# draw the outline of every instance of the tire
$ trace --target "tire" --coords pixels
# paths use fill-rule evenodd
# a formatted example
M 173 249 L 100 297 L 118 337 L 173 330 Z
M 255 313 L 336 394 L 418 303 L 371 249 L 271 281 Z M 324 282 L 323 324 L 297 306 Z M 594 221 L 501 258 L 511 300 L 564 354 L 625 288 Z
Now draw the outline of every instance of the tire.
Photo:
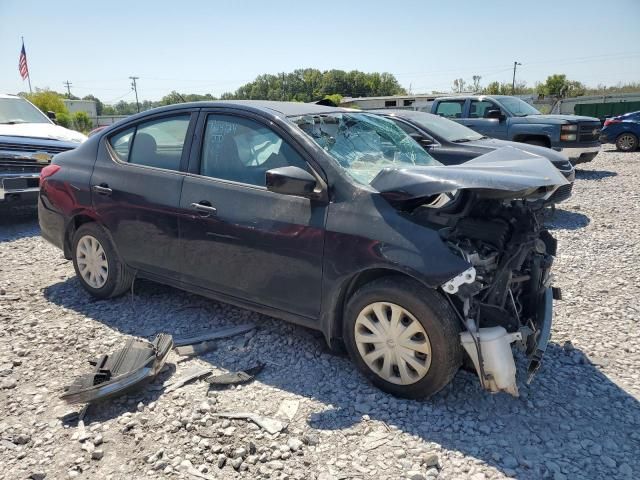
M 119 256 L 109 236 L 102 227 L 95 223 L 88 223 L 82 225 L 74 234 L 72 242 L 72 256 L 75 272 L 83 288 L 93 296 L 102 299 L 119 296 L 131 288 L 133 281 L 133 272 L 125 264 Z M 87 277 L 87 265 L 92 262 L 90 258 L 95 258 L 89 269 L 99 274 Z M 91 257 L 92 253 L 84 255 L 83 251 L 87 252 L 87 246 L 91 246 L 91 252 L 100 251 L 95 257 Z M 95 281 L 91 281 L 92 277 Z
M 629 132 L 625 132 L 616 137 L 616 146 L 617 150 L 624 152 L 631 152 L 635 151 L 638 147 L 638 137 L 634 134 Z
M 528 140 L 524 142 L 523 143 L 531 145 L 539 146 L 547 148 L 549 148 L 547 144 L 544 142 L 540 140 L 535 140 L 531 139 L 533 140 Z
M 404 398 L 422 398 L 431 396 L 439 391 L 451 381 L 462 363 L 463 351 L 460 341 L 460 325 L 455 313 L 440 293 L 428 289 L 411 279 L 393 276 L 380 279 L 363 286 L 349 299 L 345 311 L 343 326 L 343 340 L 350 357 L 362 374 L 381 390 Z M 398 324 L 400 334 L 384 344 L 367 325 L 377 326 L 382 325 L 374 320 L 378 312 L 385 312 L 392 319 L 396 306 L 404 311 Z M 402 361 L 404 357 L 396 356 L 394 361 L 389 362 L 392 374 L 385 377 L 388 357 L 379 352 L 402 348 L 403 356 L 410 352 L 410 362 Z M 401 342 L 412 346 L 408 351 L 400 346 L 402 332 L 410 333 L 421 327 L 424 334 L 419 332 Z M 379 342 L 369 345 L 361 339 L 374 338 Z M 379 356 L 377 360 L 365 359 L 365 355 Z M 411 365 L 418 365 L 421 371 L 414 369 Z M 404 377 L 400 367 L 403 362 Z M 422 339 L 426 333 L 426 342 Z M 417 348 L 419 352 L 410 349 Z

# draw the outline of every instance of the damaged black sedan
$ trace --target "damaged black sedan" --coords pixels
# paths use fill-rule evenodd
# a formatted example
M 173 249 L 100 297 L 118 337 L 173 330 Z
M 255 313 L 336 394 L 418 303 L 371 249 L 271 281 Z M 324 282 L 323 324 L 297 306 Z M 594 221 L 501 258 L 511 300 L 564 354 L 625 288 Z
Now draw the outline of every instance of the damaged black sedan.
M 567 181 L 548 161 L 512 148 L 503 148 L 458 166 L 442 166 L 390 120 L 361 112 L 315 105 L 277 102 L 233 101 L 175 105 L 138 114 L 93 136 L 77 150 L 59 155 L 42 173 L 39 210 L 42 235 L 72 259 L 80 284 L 95 297 L 108 298 L 127 292 L 135 277 L 143 277 L 320 330 L 330 343 L 341 339 L 361 372 L 382 389 L 401 396 L 422 397 L 434 394 L 450 382 L 467 355 L 474 365 L 484 389 L 518 394 L 512 344 L 517 343 L 530 357 L 529 378 L 536 372 L 550 336 L 553 295 L 551 268 L 557 245 L 538 218 L 546 200 Z

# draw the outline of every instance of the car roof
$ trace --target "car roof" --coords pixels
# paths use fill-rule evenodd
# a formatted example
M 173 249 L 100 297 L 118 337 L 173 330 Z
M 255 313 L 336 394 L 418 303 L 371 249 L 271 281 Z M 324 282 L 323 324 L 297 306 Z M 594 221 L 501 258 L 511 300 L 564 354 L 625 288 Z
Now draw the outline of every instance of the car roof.
M 477 94 L 475 95 L 459 95 L 443 97 L 436 98 L 434 101 L 451 100 L 464 100 L 468 99 L 491 98 L 502 98 L 513 97 L 509 95 L 491 95 Z
M 141 115 L 151 112 L 158 113 L 186 107 L 208 108 L 219 107 L 237 107 L 261 111 L 272 114 L 279 114 L 288 117 L 313 114 L 348 112 L 354 111 L 352 109 L 319 105 L 313 103 L 291 102 L 263 100 L 220 100 L 216 101 L 210 101 L 190 102 L 171 105 L 141 112 Z

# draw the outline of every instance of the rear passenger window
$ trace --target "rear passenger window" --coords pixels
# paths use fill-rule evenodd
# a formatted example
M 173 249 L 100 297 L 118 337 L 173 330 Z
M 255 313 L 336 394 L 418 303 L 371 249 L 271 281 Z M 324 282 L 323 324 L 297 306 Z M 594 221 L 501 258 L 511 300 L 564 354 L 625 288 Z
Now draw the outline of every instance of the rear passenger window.
M 186 136 L 190 120 L 190 114 L 186 114 L 142 123 L 133 128 L 119 133 L 110 138 L 110 143 L 119 160 L 133 164 L 141 165 L 170 170 L 179 170 Z
M 436 110 L 436 114 L 442 116 L 449 118 L 461 118 L 464 101 L 444 101 L 439 103 Z

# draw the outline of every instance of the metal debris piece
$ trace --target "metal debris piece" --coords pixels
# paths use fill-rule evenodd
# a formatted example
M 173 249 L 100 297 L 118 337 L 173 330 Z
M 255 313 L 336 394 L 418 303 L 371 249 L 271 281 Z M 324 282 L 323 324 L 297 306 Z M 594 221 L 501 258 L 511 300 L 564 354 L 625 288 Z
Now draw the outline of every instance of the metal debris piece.
M 197 344 L 180 346 L 175 348 L 175 352 L 179 355 L 184 357 L 188 357 L 200 355 L 210 351 L 215 350 L 217 345 L 216 341 L 210 341 L 206 342 L 202 342 Z
M 164 386 L 166 387 L 165 392 L 168 393 L 173 391 L 195 380 L 203 378 L 211 375 L 212 371 L 210 368 L 194 367 L 186 372 L 181 376 L 165 383 Z
M 258 363 L 255 367 L 236 372 L 229 372 L 224 374 L 211 376 L 205 380 L 210 384 L 217 386 L 223 386 L 246 383 L 253 380 L 257 374 L 261 372 L 265 366 L 264 363 Z
M 296 414 L 298 410 L 300 402 L 296 399 L 284 399 L 281 403 L 277 412 L 276 415 L 281 418 L 286 418 L 290 421 L 292 421 Z
M 243 419 L 251 421 L 266 431 L 270 434 L 278 433 L 285 429 L 288 425 L 288 423 L 273 418 L 265 417 L 249 412 L 219 412 L 217 413 L 213 413 L 212 416 L 233 419 Z
M 162 368 L 173 345 L 172 337 L 167 334 L 158 334 L 153 342 L 131 338 L 127 340 L 124 348 L 111 354 L 106 354 L 89 363 L 95 366 L 94 372 L 80 376 L 69 386 L 65 388 L 65 392 L 59 397 L 69 403 L 89 403 L 123 394 L 156 376 Z
M 174 344 L 176 347 L 180 347 L 188 345 L 192 345 L 233 336 L 247 332 L 255 328 L 255 324 L 243 324 L 241 325 L 224 327 L 219 329 L 210 331 L 197 336 L 174 339 Z

